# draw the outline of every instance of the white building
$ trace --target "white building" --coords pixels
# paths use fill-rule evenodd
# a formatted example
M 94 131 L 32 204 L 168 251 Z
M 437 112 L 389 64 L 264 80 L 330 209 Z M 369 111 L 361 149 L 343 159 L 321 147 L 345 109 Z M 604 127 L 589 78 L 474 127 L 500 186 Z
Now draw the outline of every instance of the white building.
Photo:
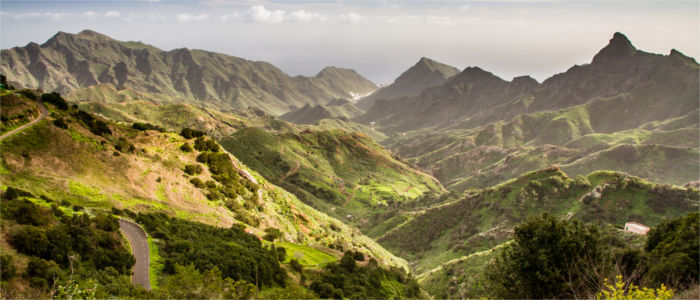
M 624 230 L 630 232 L 631 232 L 642 235 L 646 235 L 650 229 L 650 228 L 642 224 L 634 222 L 626 222 Z

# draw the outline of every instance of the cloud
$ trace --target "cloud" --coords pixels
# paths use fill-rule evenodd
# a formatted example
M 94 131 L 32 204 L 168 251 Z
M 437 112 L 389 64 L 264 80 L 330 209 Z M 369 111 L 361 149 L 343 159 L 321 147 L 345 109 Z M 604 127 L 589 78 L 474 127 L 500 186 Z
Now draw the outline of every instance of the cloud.
M 87 11 L 80 13 L 74 13 L 52 12 L 33 12 L 14 14 L 4 14 L 5 16 L 10 18 L 14 20 L 20 20 L 43 21 L 60 21 L 78 19 L 85 19 L 92 20 L 96 19 L 97 15 L 94 11 Z
M 446 26 L 450 26 L 455 25 L 451 17 L 445 16 L 427 15 L 429 16 L 409 15 L 401 15 L 397 16 L 391 17 L 387 20 L 388 23 L 397 24 L 425 24 Z
M 274 23 L 280 23 L 285 21 L 286 16 L 286 12 L 282 10 L 276 9 L 278 10 L 270 10 L 266 9 L 262 4 L 258 6 L 254 6 L 249 9 L 247 13 L 248 20 L 253 22 Z
M 198 22 L 205 21 L 209 18 L 209 14 L 202 14 L 194 15 L 187 13 L 182 13 L 184 14 L 179 14 L 175 16 L 175 19 L 179 22 Z
M 232 21 L 241 21 L 257 23 L 272 23 L 295 22 L 323 22 L 327 20 L 326 16 L 318 13 L 301 10 L 294 11 L 290 13 L 284 10 L 278 9 L 268 9 L 262 5 L 255 5 L 244 11 L 226 14 L 216 17 L 216 20 L 223 22 Z
M 309 12 L 307 12 L 303 10 L 299 10 L 299 11 L 292 12 L 289 16 L 289 20 L 297 22 L 305 22 L 318 21 L 322 22 L 325 21 L 325 17 L 317 13 Z
M 344 22 L 357 23 L 367 20 L 367 18 L 359 14 L 353 12 L 345 14 L 341 14 L 339 17 L 340 20 Z
M 109 11 L 105 13 L 104 12 L 104 17 L 110 18 L 114 18 L 122 16 L 120 15 L 122 14 L 118 11 Z

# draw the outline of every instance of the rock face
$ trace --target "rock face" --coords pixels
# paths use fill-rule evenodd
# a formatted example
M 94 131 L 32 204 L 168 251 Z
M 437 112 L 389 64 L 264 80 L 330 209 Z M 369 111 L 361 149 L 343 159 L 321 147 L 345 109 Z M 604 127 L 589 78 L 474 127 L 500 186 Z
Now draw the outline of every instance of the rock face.
M 413 66 L 399 76 L 394 83 L 378 90 L 371 95 L 359 101 L 356 106 L 361 109 L 366 110 L 370 109 L 376 101 L 382 99 L 389 100 L 402 97 L 415 96 L 425 89 L 436 86 L 444 82 L 448 78 L 458 73 L 458 69 L 448 65 L 423 57 Z
M 221 109 L 240 109 L 254 106 L 273 114 L 279 114 L 291 111 L 290 106 L 300 107 L 306 104 L 324 104 L 330 100 L 338 98 L 350 98 L 354 95 L 370 93 L 376 89 L 375 85 L 352 70 L 328 67 L 314 77 L 295 76 L 291 77 L 269 63 L 251 61 L 227 55 L 185 48 L 166 51 L 138 42 L 122 42 L 93 31 L 86 30 L 76 34 L 60 32 L 41 45 L 35 43 L 2 51 L 0 70 L 13 84 L 68 94 L 69 99 L 79 101 L 100 99 L 106 101 L 115 101 L 117 94 L 158 103 L 171 101 L 184 102 Z

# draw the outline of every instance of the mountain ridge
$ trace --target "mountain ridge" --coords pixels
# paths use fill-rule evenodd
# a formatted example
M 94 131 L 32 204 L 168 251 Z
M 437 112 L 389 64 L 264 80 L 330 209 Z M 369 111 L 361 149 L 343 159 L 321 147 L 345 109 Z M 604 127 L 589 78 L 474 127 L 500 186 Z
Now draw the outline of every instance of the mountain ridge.
M 130 89 L 140 93 L 140 99 L 160 103 L 178 101 L 225 109 L 244 109 L 253 105 L 273 114 L 280 114 L 307 104 L 322 104 L 336 98 L 351 98 L 355 95 L 369 93 L 376 89 L 375 85 L 352 70 L 336 68 L 325 68 L 316 77 L 290 76 L 268 62 L 251 61 L 223 54 L 194 49 L 180 48 L 167 51 L 139 42 L 122 42 L 91 30 L 84 30 L 77 34 L 58 32 L 41 45 L 32 42 L 26 46 L 2 50 L 1 72 L 10 76 L 9 81 L 16 85 L 57 91 L 65 95 L 69 100 L 85 101 L 77 91 L 93 89 L 101 85 L 112 85 L 117 90 Z
M 424 89 L 438 85 L 459 72 L 457 68 L 441 63 L 425 57 L 421 57 L 415 65 L 405 71 L 390 85 L 382 88 L 376 91 L 372 94 L 358 101 L 356 105 L 359 109 L 368 110 L 378 100 L 383 99 L 388 100 L 415 95 L 419 93 Z

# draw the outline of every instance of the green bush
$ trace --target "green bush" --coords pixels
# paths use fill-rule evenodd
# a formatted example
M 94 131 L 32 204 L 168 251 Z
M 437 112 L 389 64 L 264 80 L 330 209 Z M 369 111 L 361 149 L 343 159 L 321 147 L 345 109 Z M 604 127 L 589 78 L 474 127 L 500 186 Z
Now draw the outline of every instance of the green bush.
M 161 232 L 157 245 L 164 265 L 164 273 L 169 274 L 177 274 L 177 265 L 183 266 L 192 265 L 200 272 L 204 272 L 215 267 L 220 270 L 222 279 L 227 277 L 237 281 L 242 280 L 249 282 L 256 282 L 256 277 L 261 287 L 280 285 L 285 286 L 286 274 L 279 264 L 277 253 L 264 248 L 261 242 L 254 236 L 246 233 L 243 226 L 233 226 L 227 229 L 209 226 L 204 224 L 173 218 L 161 213 L 155 214 L 138 214 L 137 221 L 149 232 Z
M 515 227 L 515 235 L 512 243 L 504 247 L 496 257 L 494 264 L 487 268 L 487 278 L 490 292 L 494 298 L 574 298 L 578 295 L 593 295 L 600 285 L 599 268 L 605 265 L 603 248 L 600 242 L 600 234 L 597 227 L 585 225 L 577 220 L 572 221 L 562 220 L 548 213 L 538 216 L 529 216 L 526 221 Z
M 2 254 L 1 256 L 0 254 L 0 280 L 5 281 L 6 281 L 13 278 L 17 273 L 17 269 L 14 263 L 14 257 L 10 255 L 6 254 Z
M 68 105 L 66 101 L 62 98 L 60 94 L 56 92 L 51 92 L 53 93 L 45 93 L 41 95 L 41 101 L 50 103 L 54 105 L 59 109 L 62 110 L 66 110 L 68 109 Z
M 700 250 L 698 246 L 700 242 L 700 213 L 692 213 L 687 216 L 664 221 L 650 230 L 644 250 L 648 252 L 647 265 L 649 269 L 644 279 L 648 285 L 657 286 L 662 283 L 672 288 L 679 289 L 687 289 L 691 284 L 700 282 L 700 277 L 697 267 L 700 263 Z
M 204 136 L 204 132 L 188 128 L 183 128 L 180 133 L 180 135 L 184 137 L 185 139 L 189 139 L 196 138 Z
M 206 186 L 199 178 L 195 177 L 195 178 L 190 179 L 190 183 L 191 183 L 196 187 L 200 189 L 202 189 L 206 187 Z
M 219 151 L 219 146 L 214 140 L 210 139 L 204 139 L 206 138 L 200 136 L 195 140 L 194 147 L 196 150 L 204 152 L 204 151 L 217 152 Z
M 55 126 L 63 129 L 67 129 L 68 126 L 62 118 L 61 118 L 53 120 L 53 123 Z
M 189 175 L 198 175 L 202 173 L 203 169 L 201 165 L 197 164 L 187 164 L 184 169 L 185 170 L 183 171 Z
M 143 123 L 135 122 L 132 124 L 132 128 L 138 130 L 142 131 L 149 130 L 155 130 L 161 132 L 165 132 L 165 129 L 161 127 L 148 123 Z
M 282 236 L 282 232 L 279 229 L 271 227 L 269 227 L 264 229 L 265 234 L 264 239 L 268 241 L 272 242 L 278 239 Z
M 182 145 L 181 145 L 179 149 L 184 152 L 187 153 L 192 152 L 193 150 L 189 143 L 186 142 Z

